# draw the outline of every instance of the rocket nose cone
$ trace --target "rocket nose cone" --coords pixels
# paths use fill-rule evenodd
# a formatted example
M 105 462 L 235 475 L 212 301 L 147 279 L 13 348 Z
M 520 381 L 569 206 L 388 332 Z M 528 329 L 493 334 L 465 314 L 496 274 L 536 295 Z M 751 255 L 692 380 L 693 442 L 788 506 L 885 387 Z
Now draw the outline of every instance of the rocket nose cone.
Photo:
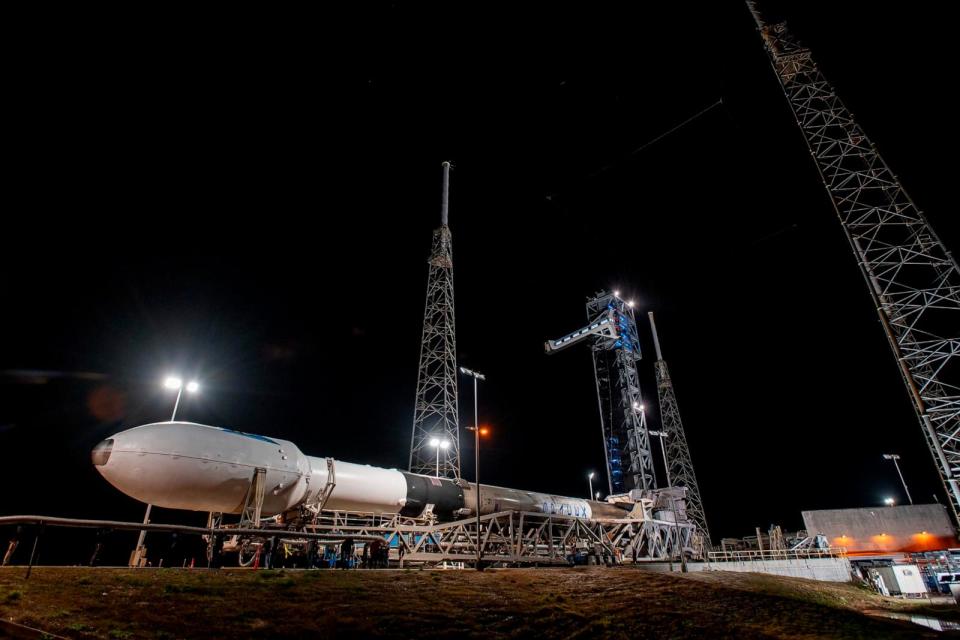
M 112 453 L 114 442 L 114 438 L 109 438 L 97 444 L 91 452 L 91 458 L 94 465 L 98 467 L 101 467 L 107 464 Z

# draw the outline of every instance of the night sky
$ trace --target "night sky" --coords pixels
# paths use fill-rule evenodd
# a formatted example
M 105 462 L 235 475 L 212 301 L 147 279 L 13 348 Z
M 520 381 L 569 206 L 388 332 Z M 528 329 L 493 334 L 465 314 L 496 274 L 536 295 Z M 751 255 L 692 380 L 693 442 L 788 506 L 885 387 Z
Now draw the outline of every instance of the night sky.
M 657 318 L 714 538 L 752 534 L 755 526 L 802 527 L 800 510 L 878 505 L 888 495 L 905 502 L 894 468 L 880 454 L 896 451 L 916 502 L 945 501 L 933 462 L 858 269 L 745 7 L 732 2 L 581 5 L 370 5 L 347 15 L 131 20 L 121 30 L 102 22 L 78 36 L 71 16 L 36 16 L 21 25 L 30 47 L 20 51 L 7 89 L 5 209 L 0 257 L 0 487 L 0 512 L 137 519 L 143 507 L 104 482 L 88 461 L 91 447 L 114 431 L 168 418 L 174 399 L 161 382 L 171 371 L 201 381 L 202 393 L 183 400 L 178 418 L 286 438 L 309 454 L 403 469 L 407 463 L 431 231 L 439 224 L 441 160 L 453 160 L 451 202 L 459 362 L 488 375 L 480 390 L 480 415 L 493 431 L 482 452 L 482 481 L 585 498 L 588 472 L 605 470 L 590 357 L 586 347 L 546 357 L 542 343 L 583 325 L 585 296 L 616 286 Z M 953 43 L 936 24 L 943 18 L 935 2 L 892 6 L 861 1 L 776 3 L 945 242 L 960 251 L 954 200 Z M 653 346 L 642 322 L 644 397 L 654 406 Z M 722 103 L 653 145 L 634 150 L 722 99 Z M 203 521 L 203 517 L 158 511 L 154 521 Z M 472 440 L 464 438 L 465 476 L 473 478 Z M 461 416 L 472 416 L 472 395 L 462 388 Z

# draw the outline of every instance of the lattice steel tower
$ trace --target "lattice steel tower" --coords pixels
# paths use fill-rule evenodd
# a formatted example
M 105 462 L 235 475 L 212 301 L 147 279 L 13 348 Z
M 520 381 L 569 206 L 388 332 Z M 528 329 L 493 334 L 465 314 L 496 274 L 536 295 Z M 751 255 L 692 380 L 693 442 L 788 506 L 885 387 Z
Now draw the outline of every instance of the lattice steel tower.
M 950 499 L 956 520 L 960 523 L 960 489 L 957 484 L 960 471 L 960 271 L 956 261 L 906 192 L 812 59 L 810 51 L 792 37 L 783 22 L 768 26 L 753 1 L 746 2 L 757 24 L 774 69 L 806 141 L 864 277 Z
M 657 358 L 655 367 L 661 422 L 661 432 L 665 433 L 665 458 L 667 462 L 666 473 L 668 486 L 686 487 L 686 514 L 688 519 L 693 521 L 708 542 L 710 538 L 702 501 L 672 383 L 667 365 L 662 356 L 660 345 L 653 312 L 648 313 Z
M 460 445 L 458 421 L 458 381 L 457 376 L 452 253 L 452 238 L 448 223 L 448 207 L 450 162 L 444 162 L 441 219 L 441 226 L 433 232 L 421 346 L 409 465 L 410 472 L 454 478 L 460 478 Z M 450 442 L 446 448 L 437 448 L 431 441 Z
M 637 330 L 632 304 L 621 299 L 617 293 L 600 292 L 585 302 L 589 324 L 575 332 L 544 344 L 548 355 L 588 340 L 592 352 L 610 494 L 615 494 L 656 488 L 648 430 L 646 422 L 636 363 L 641 357 Z

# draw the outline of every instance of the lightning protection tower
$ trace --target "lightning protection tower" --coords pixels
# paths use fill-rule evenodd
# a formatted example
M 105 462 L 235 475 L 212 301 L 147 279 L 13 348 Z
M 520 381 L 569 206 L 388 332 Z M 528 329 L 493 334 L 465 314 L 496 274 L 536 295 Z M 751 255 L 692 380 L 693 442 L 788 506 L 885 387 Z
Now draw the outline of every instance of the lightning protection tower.
M 433 233 L 421 345 L 409 464 L 410 472 L 453 478 L 460 478 L 460 445 L 458 421 L 458 387 L 456 355 L 452 246 L 452 238 L 448 223 L 448 207 L 450 162 L 443 162 L 441 225 Z M 449 442 L 445 448 L 437 449 L 436 442 Z
M 960 267 L 917 207 L 813 60 L 811 52 L 794 38 L 783 23 L 767 24 L 754 1 L 746 1 L 755 20 L 775 72 L 807 144 L 866 283 L 954 511 L 955 518 L 960 522 L 960 436 Z
M 642 491 L 656 488 L 648 433 L 636 364 L 641 356 L 632 303 L 622 300 L 617 293 L 601 292 L 586 301 L 588 324 L 577 331 L 557 339 L 546 341 L 545 350 L 550 354 L 585 341 L 589 342 L 592 352 L 610 494 L 621 494 L 633 490 Z
M 661 430 L 665 435 L 666 480 L 669 486 L 686 487 L 686 514 L 688 519 L 694 522 L 706 540 L 710 539 L 701 497 L 693 466 L 668 367 L 662 356 L 658 335 L 653 312 L 648 313 L 657 358 L 655 367 L 661 422 Z

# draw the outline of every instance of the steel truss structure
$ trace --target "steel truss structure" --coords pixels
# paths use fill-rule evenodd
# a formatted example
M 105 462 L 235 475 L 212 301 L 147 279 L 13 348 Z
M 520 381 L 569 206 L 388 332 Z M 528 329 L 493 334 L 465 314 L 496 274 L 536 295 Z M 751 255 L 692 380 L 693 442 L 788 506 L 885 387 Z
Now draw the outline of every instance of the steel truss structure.
M 672 382 L 667 365 L 662 355 L 653 312 L 648 313 L 657 358 L 655 366 L 661 423 L 661 430 L 665 435 L 666 441 L 664 455 L 666 463 L 666 476 L 667 486 L 686 487 L 685 504 L 686 516 L 690 521 L 694 522 L 705 541 L 709 542 L 710 538 L 700 493 Z
M 618 334 L 615 340 L 596 340 L 591 346 L 599 408 L 607 458 L 611 494 L 632 490 L 648 490 L 656 487 L 650 443 L 636 363 L 641 357 L 637 328 L 632 306 L 612 293 L 601 292 L 586 301 L 587 318 L 596 318 L 604 313 L 612 314 Z
M 551 354 L 588 340 L 592 353 L 610 495 L 621 494 L 632 490 L 643 491 L 656 488 L 649 437 L 636 365 L 641 356 L 637 330 L 632 304 L 621 299 L 616 293 L 601 292 L 586 301 L 588 324 L 575 332 L 545 343 L 545 352 Z
M 746 2 L 757 24 L 766 49 L 863 274 L 951 502 L 955 518 L 960 522 L 960 489 L 957 476 L 960 471 L 960 269 L 951 255 L 831 86 L 814 61 L 809 50 L 792 37 L 784 23 L 767 24 L 753 0 Z
M 458 383 L 457 374 L 452 250 L 452 237 L 448 224 L 449 175 L 451 163 L 443 162 L 442 224 L 433 233 L 421 345 L 409 464 L 410 472 L 453 478 L 460 478 L 460 446 L 458 414 Z M 429 443 L 435 439 L 440 442 L 450 442 L 445 448 L 439 451 Z
M 685 554 L 689 557 L 699 557 L 702 551 L 696 547 L 693 524 L 645 519 L 609 519 L 587 520 L 562 515 L 512 511 L 503 511 L 480 517 L 479 540 L 482 562 L 486 566 L 545 565 L 567 565 L 574 554 L 585 554 L 604 564 L 672 560 Z M 433 566 L 452 563 L 475 564 L 477 556 L 477 521 L 473 518 L 444 523 L 393 516 L 325 511 L 318 522 L 308 527 L 309 531 L 330 537 L 368 539 L 373 536 L 383 537 L 393 549 L 392 558 L 407 563 Z

